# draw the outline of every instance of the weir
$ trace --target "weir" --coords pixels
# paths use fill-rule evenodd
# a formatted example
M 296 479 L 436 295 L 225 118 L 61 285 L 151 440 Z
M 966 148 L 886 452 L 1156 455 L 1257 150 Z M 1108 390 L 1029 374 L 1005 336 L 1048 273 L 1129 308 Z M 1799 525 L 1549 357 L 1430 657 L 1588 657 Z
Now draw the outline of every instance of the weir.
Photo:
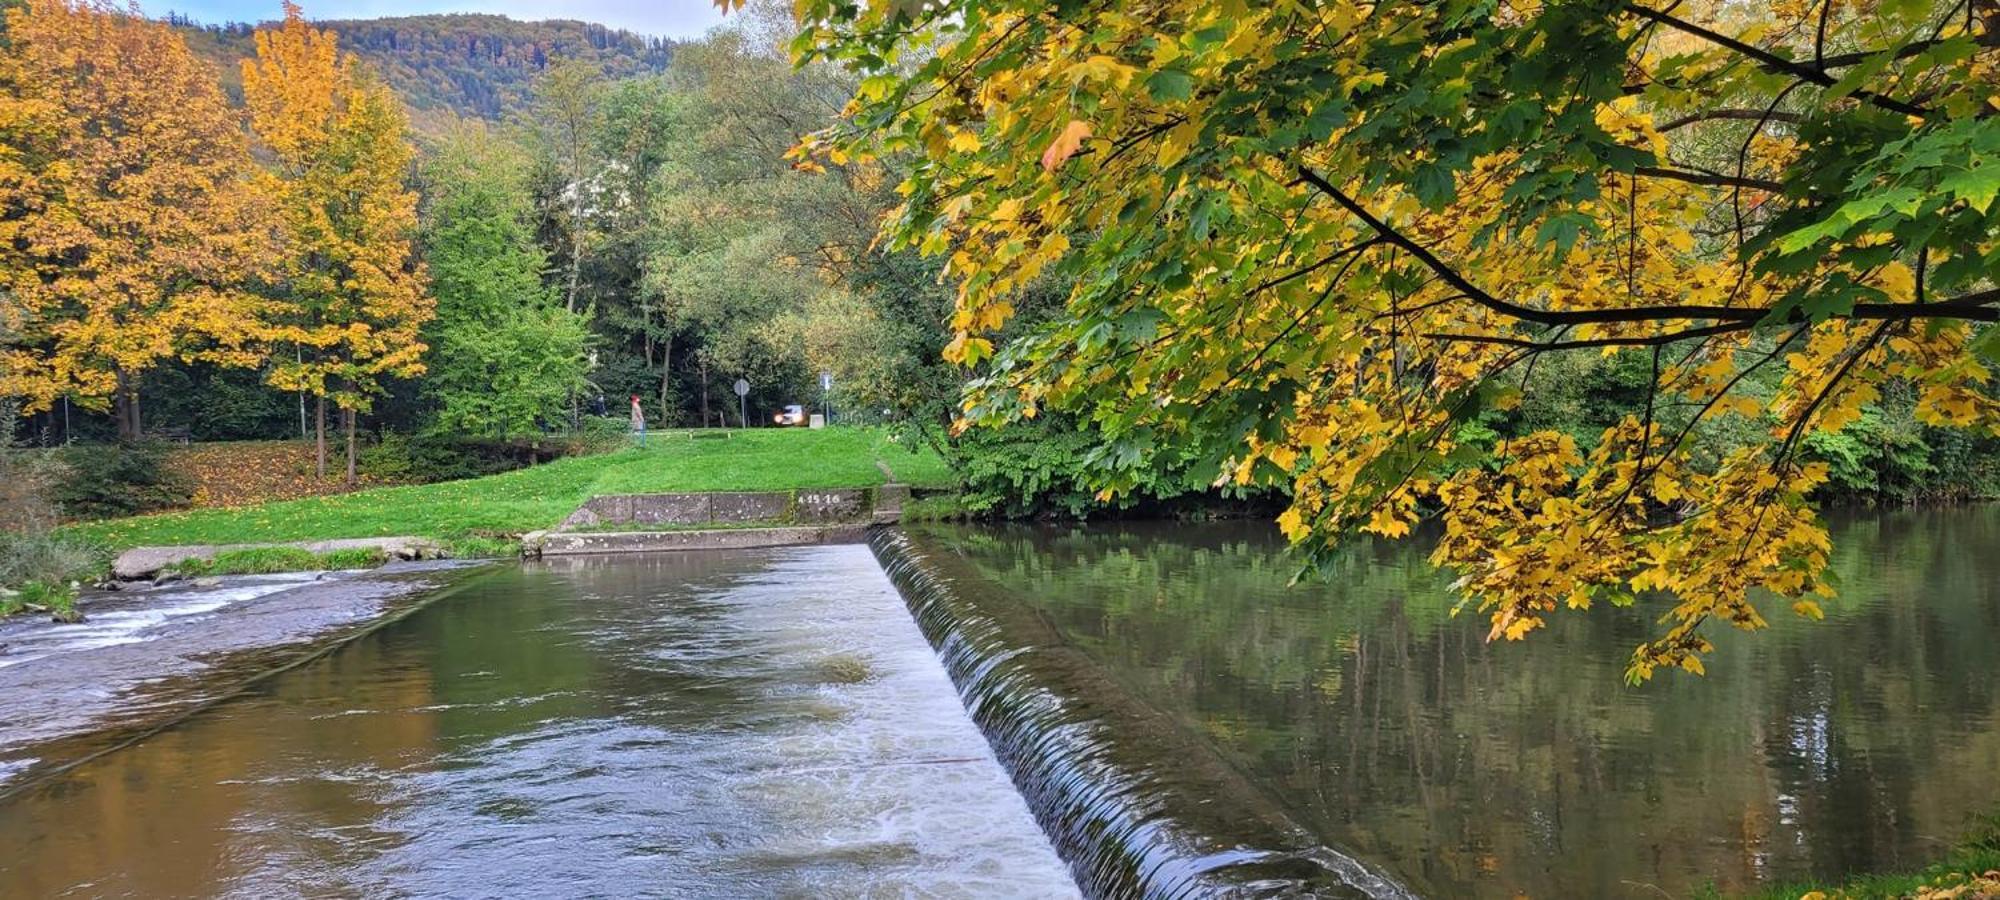
M 0 805 L 0 896 L 520 896 L 828 897 L 901 896 L 1072 898 L 1078 892 L 871 554 L 859 545 L 575 558 L 484 568 L 435 601 L 305 663 L 276 673 L 123 746 L 27 783 Z M 0 672 L 47 668 L 48 656 Z
M 937 553 L 899 529 L 877 529 L 870 545 L 946 668 L 965 706 L 984 733 L 1043 829 L 1086 893 L 1098 897 L 1298 896 L 1402 898 L 1415 896 L 1389 877 L 1321 843 L 1178 724 L 1130 695 L 1098 666 L 1071 648 L 1029 609 L 983 597 L 974 579 L 961 575 L 949 553 Z

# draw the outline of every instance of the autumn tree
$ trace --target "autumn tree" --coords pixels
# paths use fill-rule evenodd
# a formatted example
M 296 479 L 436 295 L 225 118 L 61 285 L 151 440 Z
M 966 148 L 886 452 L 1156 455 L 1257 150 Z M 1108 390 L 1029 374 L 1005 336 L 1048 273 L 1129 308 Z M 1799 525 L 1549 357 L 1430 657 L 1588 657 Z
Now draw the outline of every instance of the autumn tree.
M 1464 602 L 1488 614 L 1491 638 L 1521 639 L 1557 612 L 1607 603 L 1656 609 L 1663 630 L 1634 651 L 1628 675 L 1642 681 L 1663 666 L 1700 671 L 1709 622 L 1759 629 L 1771 594 L 1816 618 L 1830 546 L 1811 499 L 1827 470 L 1799 457 L 1804 440 L 1843 429 L 1890 384 L 1913 393 L 1922 422 L 1990 433 L 2000 426 L 1991 374 L 2000 310 L 2000 5 L 1990 0 L 1782 0 L 1769 4 L 1619 0 L 1127 4 L 954 0 L 924 4 L 803 1 L 797 59 L 842 61 L 864 77 L 841 125 L 806 145 L 817 158 L 905 153 L 917 160 L 888 229 L 895 242 L 944 256 L 958 290 L 951 357 L 985 367 L 963 408 L 967 420 L 992 424 L 1058 408 L 1086 415 L 1103 436 L 1094 457 L 1107 492 L 1124 490 L 1163 448 L 1199 450 L 1219 483 L 1282 483 L 1292 495 L 1280 524 L 1296 544 L 1321 553 L 1351 530 L 1404 537 L 1421 516 L 1438 520 L 1435 561 L 1456 571 Z M 1642 403 L 1598 435 L 1536 431 L 1482 444 L 1464 426 L 1485 411 L 1511 409 L 1546 388 L 1553 361 L 1576 354 L 1634 358 L 1648 375 Z M 1073 283 L 1063 315 L 1024 338 L 994 346 L 1017 290 L 1043 276 Z
M 259 362 L 260 301 L 245 288 L 272 254 L 267 218 L 246 185 L 251 169 L 247 143 L 209 68 L 193 55 L 174 29 L 100 0 L 33 0 L 6 13 L 6 47 L 0 58 L 0 271 L 7 297 L 0 304 L 0 331 L 11 332 L 0 371 L 0 394 L 24 398 L 26 412 L 41 410 L 67 395 L 92 408 L 113 401 L 120 438 L 136 439 L 142 431 L 138 385 L 147 371 L 170 357 L 250 366 Z
M 270 383 L 282 389 L 310 392 L 317 400 L 317 472 L 324 478 L 326 402 L 330 399 L 342 415 L 347 441 L 346 480 L 356 482 L 356 415 L 368 411 L 387 377 L 413 377 L 425 371 L 420 329 L 433 316 L 434 304 L 425 291 L 425 276 L 413 252 L 418 197 L 405 184 L 413 160 L 400 101 L 339 52 L 332 34 L 307 25 L 297 4 L 286 3 L 283 25 L 256 33 L 257 58 L 243 62 L 244 93 L 255 132 L 274 162 L 265 185 L 281 213 L 288 242 L 281 309 L 272 319 L 272 339 L 293 345 L 295 354 L 276 353 Z

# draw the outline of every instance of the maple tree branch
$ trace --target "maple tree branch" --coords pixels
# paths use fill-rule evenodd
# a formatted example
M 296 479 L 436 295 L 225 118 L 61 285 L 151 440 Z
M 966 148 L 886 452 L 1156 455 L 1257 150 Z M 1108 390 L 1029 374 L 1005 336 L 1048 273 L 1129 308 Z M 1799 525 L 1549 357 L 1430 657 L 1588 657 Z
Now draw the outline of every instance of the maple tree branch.
M 1806 119 L 1799 114 L 1775 111 L 1768 113 L 1762 110 L 1743 108 L 1722 108 L 1701 112 L 1688 114 L 1659 125 L 1656 130 L 1664 133 L 1702 122 L 1719 120 L 1772 121 L 1782 121 L 1793 124 L 1803 123 Z
M 1841 68 L 1856 65 L 1882 53 L 1888 52 L 1888 48 L 1873 49 L 1826 56 L 1818 62 L 1822 69 Z M 1933 39 L 1916 41 L 1894 48 L 1892 59 L 1901 60 L 1917 56 L 1945 41 Z M 2000 32 L 1988 32 L 1974 37 L 1975 44 L 1984 47 L 2000 46 Z
M 1630 323 L 1679 320 L 1712 320 L 1756 325 L 1768 322 L 1775 308 L 1676 304 L 1572 310 L 1538 309 L 1496 297 L 1476 285 L 1421 244 L 1370 213 L 1365 207 L 1309 167 L 1297 166 L 1301 180 L 1317 189 L 1364 223 L 1388 243 L 1410 254 L 1474 303 L 1507 317 L 1547 325 Z M 1836 318 L 1887 321 L 1938 318 L 1991 322 L 2000 321 L 2000 287 L 1934 303 L 1856 303 L 1849 312 Z M 1811 319 L 1806 310 L 1795 306 L 1777 322 L 1794 323 Z
M 1336 262 L 1349 255 L 1358 253 L 1382 242 L 1382 238 L 1377 237 L 1363 241 L 1335 252 L 1317 261 L 1283 275 L 1274 277 L 1255 285 L 1246 292 L 1246 296 L 1255 294 L 1309 274 Z
M 1649 166 L 1636 166 L 1633 171 L 1635 176 L 1667 179 L 1708 186 L 1748 188 L 1776 193 L 1782 192 L 1784 186 L 1779 182 L 1756 178 L 1735 176 L 1718 173 L 1693 172 L 1679 169 Z
M 1767 70 L 1782 72 L 1801 80 L 1828 88 L 1834 87 L 1838 80 L 1819 68 L 1794 61 L 1740 40 L 1645 6 L 1627 2 L 1624 9 L 1635 15 L 1658 23 L 1698 38 L 1754 60 Z M 1877 93 L 1864 90 L 1856 90 L 1850 95 L 1884 109 L 1904 115 L 1925 118 L 1931 113 L 1929 109 Z
M 1773 459 L 1772 466 L 1774 471 L 1781 467 L 1795 449 L 1804 435 L 1805 429 L 1823 403 L 1833 394 L 1836 387 L 1844 381 L 1861 359 L 1869 354 L 1895 323 L 1886 321 L 1880 324 L 1861 344 L 1852 351 L 1809 404 L 1793 423 Z
M 1627 337 L 1608 337 L 1550 341 L 1542 341 L 1506 336 L 1457 333 L 1425 333 L 1423 337 L 1442 341 L 1495 344 L 1524 348 L 1536 353 L 1587 348 L 1618 347 L 1658 347 L 1687 340 L 1749 330 L 1754 323 L 1732 322 L 1719 325 L 1688 329 L 1647 336 Z
M 1828 27 L 1833 9 L 1833 0 L 1820 0 L 1820 6 L 1814 40 L 1814 67 L 1822 72 L 1826 70 L 1825 53 L 1825 45 Z

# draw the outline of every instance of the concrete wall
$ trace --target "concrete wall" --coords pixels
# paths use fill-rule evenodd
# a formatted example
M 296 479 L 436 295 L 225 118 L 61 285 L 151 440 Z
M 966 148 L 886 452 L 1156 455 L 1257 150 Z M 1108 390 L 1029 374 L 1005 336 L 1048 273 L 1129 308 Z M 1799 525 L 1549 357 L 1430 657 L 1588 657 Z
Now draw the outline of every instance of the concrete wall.
M 823 524 L 869 520 L 877 507 L 875 489 L 818 489 L 791 491 L 690 493 L 598 496 L 586 502 L 559 526 L 559 530 L 584 529 L 627 524 L 685 526 L 764 523 L 781 524 Z M 901 493 L 888 492 L 899 510 Z
M 549 557 L 661 551 L 743 549 L 810 544 L 865 542 L 869 526 L 865 524 L 848 524 L 692 531 L 572 533 L 539 533 L 523 548 L 527 555 Z

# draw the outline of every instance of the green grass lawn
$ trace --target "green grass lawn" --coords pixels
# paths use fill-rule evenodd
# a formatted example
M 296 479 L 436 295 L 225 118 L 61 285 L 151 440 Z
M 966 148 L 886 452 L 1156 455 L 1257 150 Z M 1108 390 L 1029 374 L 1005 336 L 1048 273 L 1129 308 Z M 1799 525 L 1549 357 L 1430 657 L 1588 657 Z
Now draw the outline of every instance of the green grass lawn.
M 207 509 L 79 524 L 68 528 L 121 549 L 135 546 L 282 541 L 408 535 L 442 538 L 518 534 L 554 525 L 590 497 L 605 494 L 726 490 L 765 490 L 873 486 L 884 481 L 875 461 L 887 463 L 901 482 L 922 486 L 946 485 L 950 479 L 943 461 L 926 449 L 917 452 L 889 440 L 886 432 L 872 428 L 766 429 L 733 431 L 726 439 L 695 439 L 687 431 L 650 434 L 647 448 L 568 459 L 490 477 L 426 485 L 380 488 L 339 495 L 269 503 L 236 509 Z

